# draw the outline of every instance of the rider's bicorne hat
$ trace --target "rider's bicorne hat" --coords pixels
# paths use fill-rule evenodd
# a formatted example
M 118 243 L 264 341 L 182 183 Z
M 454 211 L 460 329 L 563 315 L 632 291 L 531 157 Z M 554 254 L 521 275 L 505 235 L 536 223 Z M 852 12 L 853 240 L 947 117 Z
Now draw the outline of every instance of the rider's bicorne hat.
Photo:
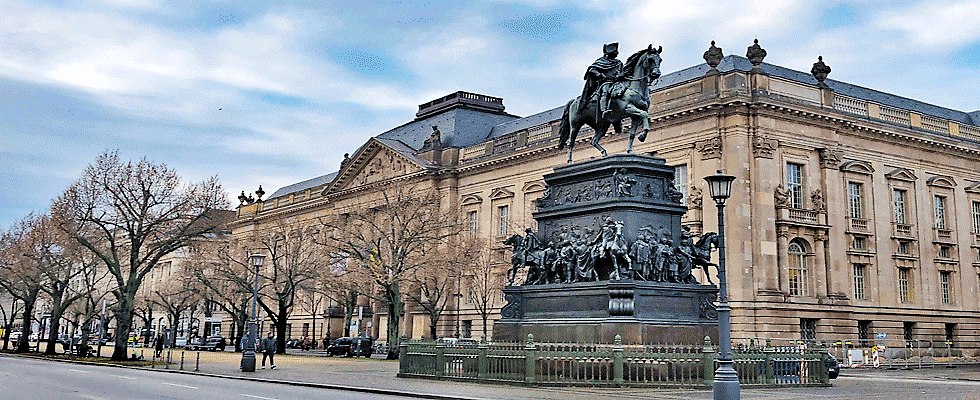
M 618 52 L 618 42 L 614 42 L 614 43 L 605 44 L 603 48 L 604 53 L 607 54 L 614 52 Z

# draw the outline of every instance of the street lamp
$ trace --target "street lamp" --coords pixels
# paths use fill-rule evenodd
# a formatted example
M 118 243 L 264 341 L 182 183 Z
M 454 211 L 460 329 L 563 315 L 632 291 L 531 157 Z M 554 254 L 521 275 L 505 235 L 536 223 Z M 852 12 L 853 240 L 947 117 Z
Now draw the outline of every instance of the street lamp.
M 740 399 L 740 388 L 737 373 L 733 367 L 730 316 L 731 309 L 728 301 L 726 267 L 724 221 L 724 204 L 731 194 L 731 186 L 736 177 L 722 174 L 722 170 L 718 170 L 716 174 L 703 178 L 708 182 L 710 195 L 717 205 L 718 211 L 718 239 L 717 246 L 719 250 L 718 274 L 719 280 L 719 305 L 717 310 L 719 315 L 719 339 L 718 368 L 715 372 L 713 387 L 714 400 Z
M 255 348 L 256 341 L 257 301 L 258 281 L 259 269 L 262 267 L 265 255 L 259 254 L 255 254 L 251 256 L 251 260 L 254 267 L 254 279 L 252 308 L 251 317 L 249 321 L 249 330 L 245 345 L 242 351 L 241 370 L 244 372 L 254 372 L 256 363 Z

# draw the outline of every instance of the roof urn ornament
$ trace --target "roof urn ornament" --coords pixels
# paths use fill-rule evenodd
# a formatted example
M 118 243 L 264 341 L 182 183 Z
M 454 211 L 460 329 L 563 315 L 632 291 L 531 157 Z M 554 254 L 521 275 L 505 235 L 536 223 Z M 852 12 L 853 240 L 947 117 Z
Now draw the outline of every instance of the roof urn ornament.
M 257 196 L 257 201 L 262 201 L 262 197 L 266 192 L 263 190 L 261 185 L 259 185 L 258 190 L 255 191 L 255 195 Z
M 760 67 L 760 65 L 768 53 L 759 45 L 758 39 L 755 39 L 753 45 L 748 47 L 747 50 L 746 56 L 752 64 L 753 66 L 752 72 L 759 73 L 764 73 Z
M 818 56 L 818 61 L 814 63 L 812 68 L 811 73 L 818 82 L 818 86 L 824 88 L 830 88 L 824 82 L 828 75 L 831 71 L 831 68 L 824 63 L 822 59 L 822 56 Z
M 708 50 L 704 52 L 703 57 L 707 64 L 711 69 L 709 70 L 708 74 L 718 73 L 717 67 L 720 63 L 724 56 L 721 48 L 715 46 L 715 42 L 713 39 L 710 46 Z
M 246 201 L 248 201 L 248 197 L 245 194 L 243 190 L 239 196 L 238 195 L 238 199 L 240 202 L 240 206 L 245 205 Z

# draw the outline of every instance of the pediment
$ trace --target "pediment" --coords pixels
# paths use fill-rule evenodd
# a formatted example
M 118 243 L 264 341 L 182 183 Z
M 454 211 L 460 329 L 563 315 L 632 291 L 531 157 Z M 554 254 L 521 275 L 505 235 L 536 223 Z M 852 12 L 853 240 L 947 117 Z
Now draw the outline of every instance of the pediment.
M 973 193 L 980 194 L 980 181 L 972 183 L 965 188 L 965 191 L 969 193 Z
M 352 158 L 350 162 L 343 166 L 334 182 L 324 190 L 324 194 L 331 192 L 367 185 L 378 182 L 390 180 L 424 170 L 422 162 L 399 152 L 372 137 Z
M 913 182 L 918 179 L 917 178 L 913 171 L 905 168 L 896 168 L 896 169 L 886 174 L 886 178 L 891 179 Z
M 532 181 L 526 183 L 522 189 L 522 193 L 531 193 L 536 192 L 543 191 L 547 189 L 547 185 L 542 181 Z
M 492 190 L 489 197 L 491 200 L 495 200 L 513 197 L 514 193 L 505 188 L 497 188 Z
M 482 203 L 483 199 L 479 195 L 475 194 L 469 194 L 461 197 L 460 205 L 465 206 Z
M 927 185 L 932 186 L 951 189 L 955 188 L 956 184 L 952 177 L 945 176 L 935 176 L 927 179 Z
M 839 168 L 843 172 L 849 172 L 858 174 L 871 175 L 874 171 L 874 170 L 870 163 L 863 161 L 852 160 L 842 163 Z

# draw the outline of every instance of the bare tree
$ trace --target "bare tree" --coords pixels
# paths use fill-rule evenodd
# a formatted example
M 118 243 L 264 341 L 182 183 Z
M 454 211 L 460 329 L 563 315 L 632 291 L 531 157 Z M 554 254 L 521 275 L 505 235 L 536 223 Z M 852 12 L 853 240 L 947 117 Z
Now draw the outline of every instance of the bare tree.
M 113 310 L 116 318 L 116 338 L 128 338 L 133 320 L 135 297 L 145 276 L 164 256 L 186 246 L 189 241 L 213 230 L 222 214 L 210 211 L 228 208 L 227 197 L 215 177 L 196 184 L 183 184 L 175 171 L 162 164 L 154 164 L 145 159 L 135 163 L 121 161 L 117 152 L 105 152 L 86 168 L 81 177 L 56 199 L 52 208 L 56 220 L 62 222 L 62 229 L 99 258 L 115 281 L 111 292 L 118 302 Z M 112 360 L 126 360 L 126 340 L 116 340 Z
M 499 260 L 495 260 L 488 246 L 485 243 L 474 252 L 475 256 L 470 259 L 468 272 L 464 278 L 464 286 L 469 300 L 474 306 L 475 311 L 479 314 L 482 320 L 482 338 L 487 338 L 489 317 L 497 307 L 501 294 L 501 289 L 506 283 L 505 271 L 508 266 Z
M 478 242 L 463 235 L 448 237 L 445 243 L 424 252 L 427 262 L 413 271 L 409 274 L 410 290 L 405 294 L 418 305 L 429 319 L 429 335 L 432 339 L 436 339 L 438 335 L 438 324 L 441 317 L 450 306 L 451 302 L 460 291 L 463 276 L 468 273 L 472 264 L 471 260 L 478 247 Z
M 29 351 L 28 340 L 30 335 L 32 318 L 44 280 L 43 268 L 44 258 L 40 256 L 44 245 L 44 236 L 39 234 L 38 229 L 42 216 L 33 213 L 18 222 L 0 238 L 0 286 L 14 298 L 23 304 L 22 323 L 22 334 L 15 348 L 15 352 L 25 352 Z
M 181 317 L 185 312 L 194 308 L 201 300 L 198 284 L 198 280 L 191 275 L 182 273 L 176 273 L 159 288 L 153 291 L 147 302 L 160 306 L 167 316 L 169 326 L 176 327 Z M 171 336 L 171 346 L 175 345 L 176 335 Z M 190 324 L 194 323 L 191 319 Z M 190 329 L 187 330 L 189 335 Z
M 2 311 L 3 317 L 3 327 L 4 333 L 2 338 L 3 342 L 2 350 L 6 351 L 8 349 L 10 334 L 13 328 L 17 315 L 22 312 L 22 308 L 18 305 L 20 304 L 16 298 L 9 298 L 10 301 L 9 306 L 4 305 L 0 302 L 0 311 Z
M 434 190 L 418 190 L 402 182 L 378 186 L 376 202 L 367 205 L 350 207 L 333 218 L 323 221 L 330 231 L 325 239 L 334 252 L 348 255 L 352 261 L 362 267 L 353 269 L 368 274 L 381 289 L 380 296 L 374 296 L 386 304 L 388 317 L 387 334 L 389 344 L 393 349 L 398 347 L 401 321 L 404 313 L 404 302 L 403 285 L 410 281 L 412 272 L 427 264 L 426 253 L 459 234 L 464 225 L 459 222 L 459 213 L 449 207 L 443 207 L 439 193 Z
M 212 301 L 232 319 L 232 327 L 230 338 L 234 344 L 236 351 L 242 351 L 241 343 L 248 317 L 248 308 L 251 302 L 253 275 L 251 270 L 248 254 L 238 245 L 232 245 L 227 241 L 204 241 L 196 243 L 190 248 L 193 255 L 189 275 L 194 277 L 198 281 L 202 291 L 202 296 Z

